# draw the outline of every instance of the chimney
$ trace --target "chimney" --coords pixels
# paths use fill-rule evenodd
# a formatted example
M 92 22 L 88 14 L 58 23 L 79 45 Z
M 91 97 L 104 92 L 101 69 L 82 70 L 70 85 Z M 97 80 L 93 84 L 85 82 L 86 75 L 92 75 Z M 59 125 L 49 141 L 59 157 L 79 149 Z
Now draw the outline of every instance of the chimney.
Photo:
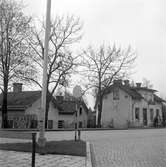
M 64 98 L 63 96 L 59 95 L 57 96 L 56 97 L 57 101 L 62 102 Z
M 141 87 L 141 83 L 136 83 L 136 87 L 139 88 Z
M 119 80 L 115 80 L 114 79 L 113 84 L 122 85 L 122 79 L 117 79 Z
M 13 92 L 17 93 L 22 92 L 22 83 L 13 83 Z
M 129 80 L 124 80 L 124 85 L 126 86 L 130 86 Z

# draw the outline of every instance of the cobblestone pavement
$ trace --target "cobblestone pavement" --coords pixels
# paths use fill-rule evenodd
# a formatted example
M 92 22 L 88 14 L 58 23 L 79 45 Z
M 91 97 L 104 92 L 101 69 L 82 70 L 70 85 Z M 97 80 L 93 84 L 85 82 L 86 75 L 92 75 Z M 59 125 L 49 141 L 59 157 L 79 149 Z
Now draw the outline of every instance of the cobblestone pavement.
M 36 154 L 36 167 L 84 167 L 85 165 L 85 157 L 72 156 L 64 155 L 42 155 Z M 0 151 L 0 167 L 30 167 L 31 165 L 31 154 L 29 153 L 22 153 L 11 151 Z
M 60 155 L 40 155 L 36 153 L 36 159 L 35 166 L 38 167 L 85 167 L 86 163 L 86 159 L 87 158 L 78 156 Z M 32 154 L 30 153 L 10 151 L 6 151 L 0 150 L 0 167 L 30 167 L 31 165 L 31 158 Z M 13 139 L 0 138 L 0 143 L 6 143 L 25 142 L 29 142 L 29 140 Z M 63 140 L 63 136 L 59 135 L 61 136 L 61 140 Z
M 93 146 L 94 154 L 96 162 L 96 167 L 166 167 L 166 129 L 135 129 L 131 130 L 114 130 L 92 131 L 85 131 L 81 132 L 81 137 L 83 140 L 90 141 Z M 52 140 L 54 139 L 59 140 L 62 138 L 69 139 L 74 139 L 74 132 L 68 132 L 64 133 L 60 132 L 59 133 L 55 132 L 50 132 L 47 139 Z
M 108 131 L 92 132 L 90 133 L 88 132 L 87 136 L 93 145 L 93 148 L 96 161 L 96 166 L 99 167 L 166 167 L 166 129 L 146 129 L 142 130 L 126 130 Z

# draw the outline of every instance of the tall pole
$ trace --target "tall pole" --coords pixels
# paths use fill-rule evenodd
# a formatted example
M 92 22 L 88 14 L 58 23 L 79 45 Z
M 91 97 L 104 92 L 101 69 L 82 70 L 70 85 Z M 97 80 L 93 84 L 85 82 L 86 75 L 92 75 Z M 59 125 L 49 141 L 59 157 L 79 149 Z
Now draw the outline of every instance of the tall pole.
M 50 18 L 51 4 L 51 0 L 47 0 L 46 17 L 46 24 L 45 37 L 44 50 L 44 54 L 43 69 L 43 73 L 42 86 L 42 90 L 41 107 L 39 127 L 39 136 L 38 143 L 40 147 L 44 147 L 46 142 L 45 133 L 45 120 L 46 104 L 47 88 L 47 72 L 48 56 L 49 39 L 50 31 Z

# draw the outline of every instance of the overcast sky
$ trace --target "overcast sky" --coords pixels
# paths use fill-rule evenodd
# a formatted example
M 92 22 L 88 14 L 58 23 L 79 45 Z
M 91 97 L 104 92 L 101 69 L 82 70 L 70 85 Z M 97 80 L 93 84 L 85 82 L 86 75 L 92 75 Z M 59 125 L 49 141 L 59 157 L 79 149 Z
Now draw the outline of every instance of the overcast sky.
M 80 48 L 86 48 L 90 44 L 95 45 L 99 45 L 105 43 L 111 44 L 115 43 L 120 46 L 125 47 L 131 45 L 136 51 L 138 57 L 136 62 L 135 73 L 132 77 L 135 82 L 142 81 L 142 78 L 147 78 L 153 84 L 154 88 L 158 90 L 160 95 L 166 97 L 166 66 L 164 66 L 166 62 L 166 0 L 52 0 L 52 7 L 51 11 L 53 16 L 57 14 L 73 14 L 80 17 L 84 24 L 83 30 L 84 34 L 83 38 L 80 44 Z M 27 6 L 25 12 L 35 17 L 41 18 L 45 15 L 46 5 L 46 0 L 22 0 Z

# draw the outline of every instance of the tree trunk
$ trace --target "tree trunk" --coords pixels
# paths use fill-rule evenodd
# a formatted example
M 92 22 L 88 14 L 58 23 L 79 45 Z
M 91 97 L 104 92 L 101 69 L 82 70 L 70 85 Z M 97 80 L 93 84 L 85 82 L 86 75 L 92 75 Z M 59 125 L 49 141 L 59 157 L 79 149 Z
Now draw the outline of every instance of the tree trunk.
M 8 126 L 8 122 L 7 107 L 7 100 L 8 86 L 8 82 L 5 76 L 4 81 L 4 87 L 3 94 L 2 109 L 2 128 L 7 128 Z
M 101 126 L 101 121 L 102 107 L 102 97 L 101 86 L 101 82 L 99 82 L 99 92 L 98 93 L 99 97 L 99 101 L 98 114 L 97 127 L 100 128 Z
M 101 126 L 101 121 L 102 107 L 102 97 L 99 98 L 99 105 L 98 114 L 98 118 L 97 122 L 98 120 L 97 125 L 99 129 Z

